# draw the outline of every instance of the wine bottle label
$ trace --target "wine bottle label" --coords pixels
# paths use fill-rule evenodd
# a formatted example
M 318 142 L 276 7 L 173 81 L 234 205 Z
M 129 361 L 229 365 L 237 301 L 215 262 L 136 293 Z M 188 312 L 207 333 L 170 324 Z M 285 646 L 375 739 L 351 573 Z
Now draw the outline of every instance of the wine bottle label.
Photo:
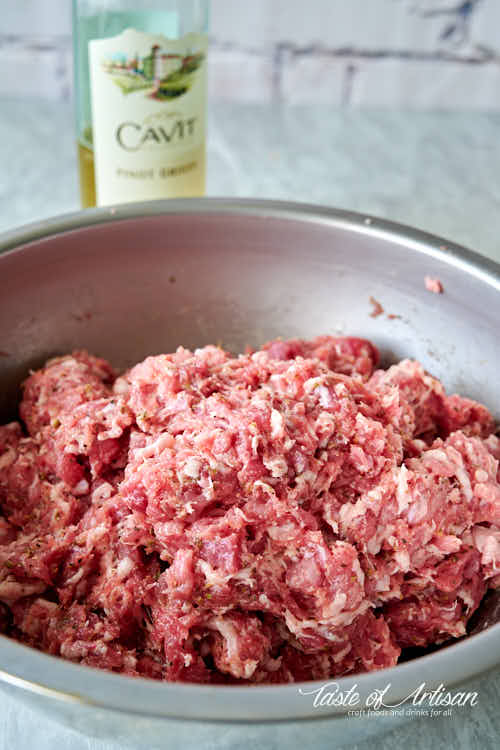
M 205 143 L 206 63 L 207 39 L 205 35 L 191 33 L 178 40 L 128 29 L 115 37 L 89 41 L 89 55 L 93 140 L 97 205 L 166 197 L 199 195 L 204 192 L 205 176 Z

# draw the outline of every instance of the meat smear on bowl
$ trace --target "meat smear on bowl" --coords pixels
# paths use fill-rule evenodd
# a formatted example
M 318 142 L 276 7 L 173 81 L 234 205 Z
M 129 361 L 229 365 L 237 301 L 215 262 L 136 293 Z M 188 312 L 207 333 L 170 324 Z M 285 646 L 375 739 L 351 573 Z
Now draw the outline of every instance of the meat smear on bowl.
M 95 667 L 158 679 L 213 683 L 276 683 L 326 678 L 396 665 L 402 648 L 435 644 L 461 636 L 487 590 L 500 584 L 500 445 L 491 415 L 485 406 L 457 395 L 447 395 L 441 383 L 414 361 L 406 360 L 380 371 L 376 347 L 363 339 L 322 336 L 312 340 L 271 341 L 258 351 L 235 357 L 215 346 L 149 357 L 117 378 L 109 364 L 83 351 L 51 360 L 25 380 L 19 421 L 0 427 L 0 626 L 6 634 L 43 651 Z

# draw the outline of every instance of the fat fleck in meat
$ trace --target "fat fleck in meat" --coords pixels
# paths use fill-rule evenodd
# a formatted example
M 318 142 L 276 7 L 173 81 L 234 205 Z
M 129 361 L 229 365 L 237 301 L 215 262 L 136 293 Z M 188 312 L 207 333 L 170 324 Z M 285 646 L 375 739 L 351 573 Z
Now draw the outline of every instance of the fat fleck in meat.
M 363 339 L 322 336 L 312 340 L 274 340 L 257 351 L 235 357 L 215 346 L 149 357 L 117 378 L 109 364 L 82 351 L 52 360 L 25 381 L 19 421 L 0 427 L 0 628 L 11 636 L 37 648 L 91 666 L 159 679 L 215 683 L 274 683 L 326 678 L 395 665 L 403 647 L 428 645 L 461 636 L 487 589 L 500 584 L 500 446 L 488 408 L 462 396 L 446 394 L 443 385 L 414 361 L 404 360 L 386 370 L 377 370 L 378 349 Z

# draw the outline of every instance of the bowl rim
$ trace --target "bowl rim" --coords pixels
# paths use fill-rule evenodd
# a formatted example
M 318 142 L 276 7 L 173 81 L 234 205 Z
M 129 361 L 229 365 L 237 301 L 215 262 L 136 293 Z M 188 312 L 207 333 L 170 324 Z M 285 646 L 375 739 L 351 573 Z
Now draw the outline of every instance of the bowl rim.
M 264 219 L 283 219 L 331 226 L 375 238 L 397 241 L 411 249 L 449 264 L 466 271 L 490 284 L 500 285 L 500 264 L 486 256 L 455 242 L 412 226 L 380 218 L 374 215 L 322 205 L 270 199 L 212 197 L 167 199 L 119 204 L 76 211 L 25 224 L 0 233 L 0 256 L 20 251 L 22 246 L 47 237 L 88 227 L 127 220 L 161 216 L 165 214 L 182 215 L 192 214 L 242 216 Z
M 500 622 L 486 630 L 458 641 L 435 652 L 387 669 L 329 680 L 275 685 L 243 686 L 214 686 L 163 682 L 102 671 L 46 654 L 0 635 L 0 682 L 48 698 L 131 714 L 158 718 L 246 723 L 344 717 L 350 708 L 344 705 L 312 705 L 316 691 L 340 691 L 343 695 L 354 689 L 360 694 L 361 705 L 374 690 L 387 688 L 384 700 L 393 705 L 408 698 L 409 692 L 424 682 L 426 691 L 444 684 L 448 690 L 490 670 L 500 664 Z M 313 223 L 390 241 L 464 271 L 500 291 L 500 265 L 455 243 L 415 228 L 364 214 L 316 205 L 281 201 L 238 198 L 191 198 L 125 204 L 80 211 L 29 224 L 0 235 L 0 268 L 4 259 L 28 250 L 42 250 L 31 243 L 64 233 L 111 222 L 169 215 L 205 215 L 244 216 L 256 219 L 277 219 Z

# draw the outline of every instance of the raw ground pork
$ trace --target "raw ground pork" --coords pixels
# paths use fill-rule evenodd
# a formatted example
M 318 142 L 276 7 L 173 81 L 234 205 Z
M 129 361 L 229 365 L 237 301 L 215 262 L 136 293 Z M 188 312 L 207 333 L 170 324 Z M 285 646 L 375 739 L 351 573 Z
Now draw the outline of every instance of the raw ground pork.
M 160 679 L 216 683 L 274 683 L 323 678 L 395 665 L 403 647 L 432 645 L 465 634 L 467 622 L 488 588 L 500 585 L 500 446 L 491 415 L 484 406 L 456 395 L 447 396 L 441 383 L 411 360 L 377 371 L 377 348 L 363 339 L 322 337 L 309 341 L 272 341 L 256 352 L 235 357 L 214 346 L 149 357 L 118 378 L 108 363 L 82 351 L 52 360 L 25 381 L 18 421 L 0 428 L 0 628 L 10 636 L 45 651 L 92 666 Z

